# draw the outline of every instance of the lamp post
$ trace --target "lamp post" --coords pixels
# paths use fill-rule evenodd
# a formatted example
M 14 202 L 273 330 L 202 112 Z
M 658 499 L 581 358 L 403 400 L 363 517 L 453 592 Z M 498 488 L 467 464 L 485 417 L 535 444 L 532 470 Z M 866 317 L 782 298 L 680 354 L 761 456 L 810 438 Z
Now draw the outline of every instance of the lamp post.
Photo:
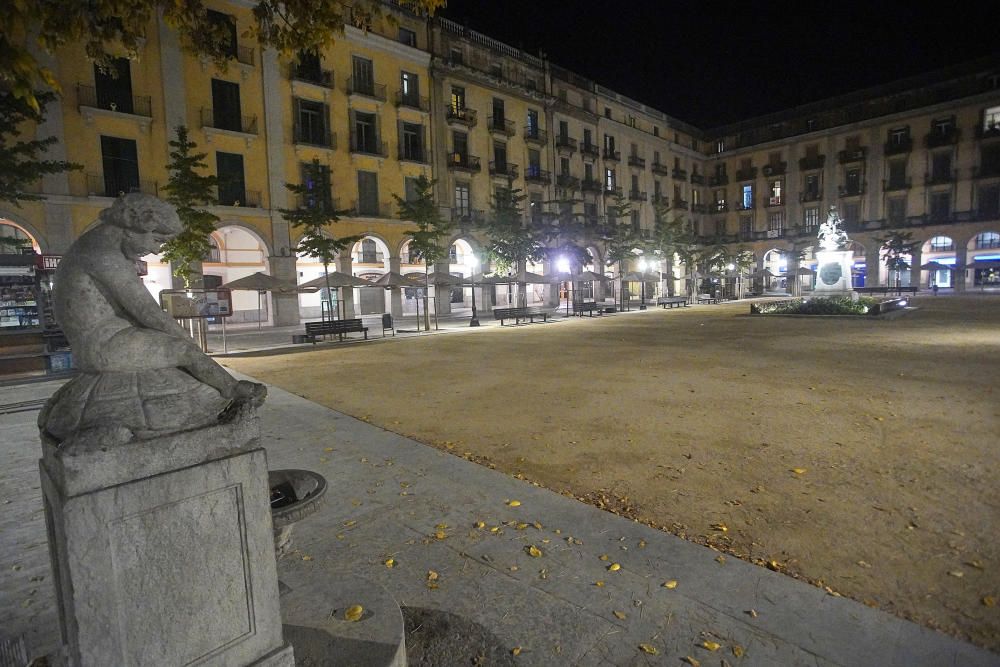
M 736 276 L 736 285 L 734 285 L 734 298 L 738 299 L 739 295 L 738 284 L 739 278 L 740 277 Z M 726 268 L 731 273 L 735 272 L 736 267 L 734 263 L 729 263 Z
M 469 325 L 471 327 L 476 327 L 480 326 L 477 314 L 477 310 L 475 296 L 475 273 L 479 263 L 477 258 L 473 252 L 469 263 L 471 275 L 471 303 L 472 313 Z
M 644 256 L 639 260 L 638 265 L 640 270 L 641 298 L 639 310 L 646 310 L 645 297 L 645 273 L 648 267 L 648 263 Z
M 557 271 L 564 274 L 569 274 L 569 261 L 565 256 L 561 256 L 557 261 Z M 567 280 L 566 301 L 566 316 L 569 317 L 570 296 L 569 287 L 569 283 Z

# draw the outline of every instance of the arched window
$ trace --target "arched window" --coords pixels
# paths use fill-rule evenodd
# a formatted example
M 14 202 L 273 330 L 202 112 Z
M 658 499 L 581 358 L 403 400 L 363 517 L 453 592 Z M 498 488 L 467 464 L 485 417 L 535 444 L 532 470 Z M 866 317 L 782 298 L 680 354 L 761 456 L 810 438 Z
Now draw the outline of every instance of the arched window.
M 989 249 L 1000 248 L 1000 234 L 993 232 L 981 232 L 975 238 L 975 249 Z
M 935 252 L 940 251 L 951 251 L 955 249 L 954 242 L 950 237 L 944 236 L 935 236 L 929 240 L 930 250 Z

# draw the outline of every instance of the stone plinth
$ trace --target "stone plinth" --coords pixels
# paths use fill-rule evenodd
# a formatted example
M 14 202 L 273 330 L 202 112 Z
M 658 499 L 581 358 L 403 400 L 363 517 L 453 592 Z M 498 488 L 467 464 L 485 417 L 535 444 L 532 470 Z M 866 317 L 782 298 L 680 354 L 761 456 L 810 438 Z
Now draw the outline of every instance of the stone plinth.
M 839 296 L 844 296 L 854 293 L 851 280 L 852 274 L 853 252 L 849 250 L 824 250 L 816 253 L 817 263 L 817 276 L 813 294 L 820 297 Z
M 108 448 L 59 448 L 44 440 L 40 466 L 64 652 L 69 666 L 141 665 L 244 665 L 293 667 L 292 650 L 282 637 L 265 453 L 258 443 L 258 426 L 251 409 L 245 409 L 232 422 Z

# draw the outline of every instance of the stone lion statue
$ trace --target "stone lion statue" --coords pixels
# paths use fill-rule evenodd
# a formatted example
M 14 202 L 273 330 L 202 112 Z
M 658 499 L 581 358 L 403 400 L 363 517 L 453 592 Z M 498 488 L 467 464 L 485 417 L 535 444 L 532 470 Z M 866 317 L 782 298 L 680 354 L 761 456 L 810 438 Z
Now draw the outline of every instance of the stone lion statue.
M 99 223 L 74 242 L 61 261 L 55 275 L 53 302 L 55 316 L 70 342 L 80 374 L 53 395 L 38 418 L 42 434 L 59 443 L 107 446 L 210 425 L 235 406 L 262 404 L 267 391 L 264 385 L 237 380 L 198 348 L 181 326 L 161 309 L 136 273 L 136 259 L 159 251 L 163 243 L 177 236 L 183 228 L 174 208 L 150 195 L 126 194 L 101 213 Z

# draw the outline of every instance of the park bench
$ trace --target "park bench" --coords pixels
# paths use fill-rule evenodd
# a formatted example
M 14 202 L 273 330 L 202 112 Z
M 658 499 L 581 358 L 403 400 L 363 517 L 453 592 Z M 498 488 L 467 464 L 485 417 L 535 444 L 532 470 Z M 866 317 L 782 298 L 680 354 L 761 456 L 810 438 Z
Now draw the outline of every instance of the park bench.
M 308 341 L 315 344 L 318 336 L 337 335 L 339 340 L 343 341 L 346 334 L 353 332 L 362 332 L 366 341 L 368 336 L 368 328 L 364 326 L 361 319 L 343 319 L 341 320 L 335 320 L 316 322 L 310 322 L 305 324 L 305 334 Z
M 915 295 L 919 291 L 919 287 L 915 286 L 902 286 L 898 287 L 880 286 L 867 286 L 854 288 L 854 291 L 863 294 L 877 294 L 888 295 L 892 293 L 900 294 L 907 293 Z
M 719 299 L 709 294 L 699 294 L 697 297 L 697 302 L 700 304 L 704 303 L 709 304 L 714 304 L 718 303 Z
M 585 313 L 592 317 L 595 312 L 600 316 L 604 312 L 603 307 L 595 302 L 590 301 L 588 302 L 574 302 L 572 305 L 573 311 L 573 315 L 581 316 Z
M 682 307 L 686 306 L 688 302 L 686 297 L 680 296 L 673 297 L 662 297 L 657 300 L 657 304 L 662 306 L 665 310 L 667 308 Z
M 513 319 L 518 325 L 522 319 L 526 319 L 533 323 L 535 317 L 541 317 L 543 321 L 547 321 L 548 312 L 536 307 L 511 307 L 507 308 L 494 308 L 493 313 L 494 319 L 500 320 L 501 326 L 503 326 L 505 320 Z

